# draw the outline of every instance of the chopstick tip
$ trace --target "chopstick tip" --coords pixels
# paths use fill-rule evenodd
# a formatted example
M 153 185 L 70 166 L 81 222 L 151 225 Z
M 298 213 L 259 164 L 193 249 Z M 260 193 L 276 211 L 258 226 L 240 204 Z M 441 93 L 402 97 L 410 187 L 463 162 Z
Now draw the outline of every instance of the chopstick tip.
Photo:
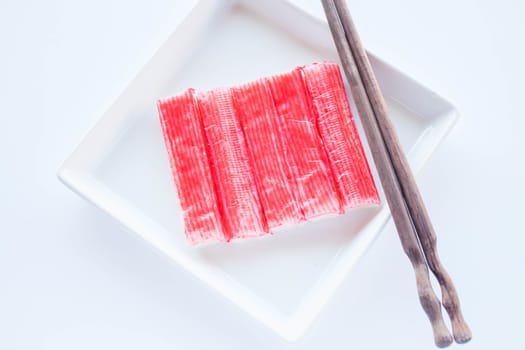
M 444 348 L 450 346 L 454 341 L 454 339 L 449 331 L 442 318 L 433 321 L 432 324 L 434 336 L 434 341 L 437 347 Z
M 455 342 L 459 344 L 463 344 L 469 342 L 472 338 L 472 333 L 469 327 L 464 323 L 463 323 L 459 326 L 453 327 L 454 338 Z
M 453 339 L 451 335 L 449 334 L 441 334 L 443 335 L 436 336 L 435 341 L 436 346 L 440 348 L 444 348 L 449 346 L 453 343 Z

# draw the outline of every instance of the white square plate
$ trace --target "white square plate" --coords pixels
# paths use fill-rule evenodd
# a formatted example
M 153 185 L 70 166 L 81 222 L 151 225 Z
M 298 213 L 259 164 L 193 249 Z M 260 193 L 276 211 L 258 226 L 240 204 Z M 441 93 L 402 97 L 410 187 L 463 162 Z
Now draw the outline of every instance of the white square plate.
M 103 210 L 221 294 L 288 340 L 295 340 L 303 334 L 356 261 L 376 237 L 389 217 L 387 206 L 353 210 L 342 216 L 314 221 L 283 230 L 271 236 L 230 243 L 191 247 L 185 241 L 180 210 L 156 111 L 156 100 L 179 92 L 189 87 L 203 90 L 220 86 L 228 86 L 257 78 L 290 70 L 296 66 L 322 60 L 338 60 L 326 22 L 312 17 L 285 0 L 227 2 L 218 0 L 202 0 L 173 32 L 124 90 L 112 103 L 59 170 L 59 178 L 73 190 Z M 388 103 L 413 169 L 417 172 L 454 124 L 458 116 L 452 104 L 371 54 L 372 63 Z

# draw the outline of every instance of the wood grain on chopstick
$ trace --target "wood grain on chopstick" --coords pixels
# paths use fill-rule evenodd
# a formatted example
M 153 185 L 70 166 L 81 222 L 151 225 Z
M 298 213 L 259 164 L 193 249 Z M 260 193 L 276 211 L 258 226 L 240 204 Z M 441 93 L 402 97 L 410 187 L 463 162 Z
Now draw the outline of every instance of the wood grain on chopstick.
M 343 27 L 346 36 L 346 40 L 351 50 L 360 76 L 387 149 L 400 185 L 426 259 L 429 266 L 439 282 L 442 293 L 442 302 L 450 317 L 455 340 L 459 343 L 468 342 L 471 338 L 471 332 L 463 317 L 458 296 L 452 280 L 439 259 L 436 244 L 436 235 L 432 224 L 414 177 L 392 122 L 389 116 L 385 102 L 363 46 L 344 0 L 333 0 L 340 21 Z
M 428 269 L 425 259 L 420 247 L 415 230 L 387 149 L 383 141 L 381 131 L 376 122 L 372 108 L 345 35 L 343 27 L 340 21 L 333 1 L 323 0 L 323 5 L 333 37 L 359 113 L 379 175 L 403 248 L 414 268 L 420 301 L 432 325 L 435 343 L 442 348 L 451 344 L 452 338 L 444 322 L 441 311 L 441 305 L 430 284 Z

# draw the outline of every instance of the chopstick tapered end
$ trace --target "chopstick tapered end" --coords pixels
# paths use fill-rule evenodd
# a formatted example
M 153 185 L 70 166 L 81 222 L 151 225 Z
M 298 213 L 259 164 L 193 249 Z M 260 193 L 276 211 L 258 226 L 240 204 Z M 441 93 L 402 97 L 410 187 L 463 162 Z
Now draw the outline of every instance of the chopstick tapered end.
M 454 340 L 448 331 L 445 328 L 444 332 L 438 332 L 441 334 L 434 334 L 434 342 L 438 348 L 445 348 L 451 344 Z
M 464 322 L 460 322 L 457 324 L 453 324 L 453 331 L 455 343 L 462 344 L 469 342 L 472 338 L 472 333 L 470 329 L 467 324 L 463 321 Z

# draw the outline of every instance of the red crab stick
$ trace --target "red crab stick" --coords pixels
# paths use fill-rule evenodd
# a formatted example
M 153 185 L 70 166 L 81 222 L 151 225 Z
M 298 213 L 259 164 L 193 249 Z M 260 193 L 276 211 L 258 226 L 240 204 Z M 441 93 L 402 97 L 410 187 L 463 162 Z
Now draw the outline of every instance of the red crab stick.
M 193 244 L 208 240 L 226 240 L 264 235 L 273 228 L 327 214 L 342 213 L 347 208 L 379 203 L 379 198 L 349 106 L 338 65 L 332 63 L 319 63 L 229 89 L 218 89 L 196 95 L 192 89 L 178 96 L 159 101 L 160 118 L 183 213 L 187 238 Z
M 239 117 L 247 144 L 248 151 L 264 213 L 269 227 L 273 228 L 285 224 L 297 222 L 302 218 L 298 202 L 290 185 L 291 177 L 285 157 L 282 141 L 280 137 L 280 118 L 276 111 L 270 90 L 263 80 L 259 80 L 233 88 L 236 111 Z
M 295 180 L 297 192 L 301 203 L 301 209 L 306 219 L 326 214 L 340 213 L 342 209 L 340 205 L 334 182 L 331 174 L 315 123 L 315 120 L 310 112 L 308 99 L 300 70 L 295 70 L 291 72 L 266 78 L 271 89 L 276 109 L 282 119 L 281 136 L 285 145 L 285 156 Z
M 189 242 L 193 244 L 212 239 L 219 240 L 224 240 L 223 231 L 212 178 L 205 147 L 204 134 L 198 112 L 194 104 L 193 91 L 191 89 L 180 95 L 158 101 L 158 108 L 166 146 L 169 156 L 172 172 L 175 182 L 183 215 L 186 236 Z
M 331 165 L 339 194 L 345 208 L 352 208 L 362 205 L 379 203 L 379 197 L 353 120 L 339 69 L 336 63 L 321 63 L 307 66 L 302 69 L 304 78 L 312 103 L 313 112 L 317 117 L 317 125 Z
M 220 210 L 223 218 L 224 232 L 225 239 L 259 236 L 268 232 L 261 206 L 247 152 L 246 145 L 239 121 L 235 113 L 232 96 L 230 89 L 217 89 L 207 92 L 198 94 L 197 99 L 207 141 L 209 145 L 210 165 L 214 174 L 214 181 Z

